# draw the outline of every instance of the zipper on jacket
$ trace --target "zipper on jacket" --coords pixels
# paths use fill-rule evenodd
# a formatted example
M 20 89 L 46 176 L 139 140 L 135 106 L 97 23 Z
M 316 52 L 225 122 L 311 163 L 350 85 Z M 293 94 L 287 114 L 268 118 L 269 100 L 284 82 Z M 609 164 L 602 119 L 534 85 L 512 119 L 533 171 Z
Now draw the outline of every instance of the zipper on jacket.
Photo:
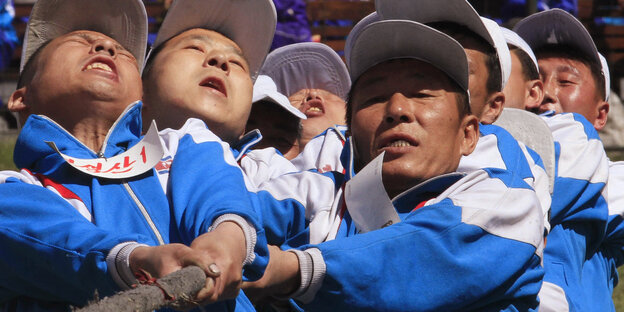
M 129 194 L 136 204 L 146 220 L 156 237 L 160 245 L 164 245 L 165 244 L 161 234 L 160 233 L 156 227 L 156 226 L 145 208 L 145 207 L 140 201 L 134 192 L 126 181 L 123 181 L 123 185 Z

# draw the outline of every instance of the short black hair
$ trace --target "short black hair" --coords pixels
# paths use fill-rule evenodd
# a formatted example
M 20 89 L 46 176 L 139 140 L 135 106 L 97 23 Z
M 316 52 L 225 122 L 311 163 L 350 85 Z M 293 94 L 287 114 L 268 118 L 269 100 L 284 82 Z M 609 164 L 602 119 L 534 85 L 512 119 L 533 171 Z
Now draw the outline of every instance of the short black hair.
M 550 44 L 539 48 L 534 51 L 538 59 L 545 54 L 551 54 L 560 57 L 574 60 L 582 63 L 589 67 L 597 89 L 598 93 L 604 101 L 606 99 L 605 88 L 605 78 L 602 69 L 602 64 L 593 60 L 588 56 L 582 53 L 575 47 L 569 45 L 555 44 Z
M 459 41 L 463 38 L 467 37 L 476 40 L 479 44 L 485 48 L 486 59 L 485 64 L 488 72 L 488 76 L 486 82 L 486 90 L 488 95 L 502 90 L 502 82 L 501 69 L 498 55 L 496 50 L 485 39 L 463 26 L 456 23 L 443 21 L 441 22 L 428 23 L 427 25 L 446 34 L 451 37 Z
M 148 51 L 148 56 L 146 60 L 145 61 L 142 73 L 142 77 L 147 77 L 147 76 L 151 70 L 152 69 L 154 60 L 167 43 L 172 39 L 170 37 L 170 39 L 162 43 L 154 49 Z
M 31 56 L 25 65 L 19 76 L 17 85 L 17 89 L 21 88 L 31 81 L 35 73 L 36 63 L 39 56 L 43 50 L 52 40 L 49 40 L 40 46 Z
M 457 106 L 461 117 L 471 114 L 470 99 L 467 93 L 453 80 L 449 78 L 449 81 L 451 81 L 453 86 L 453 92 L 456 92 L 456 96 Z M 353 93 L 362 75 L 360 75 L 356 81 L 352 84 L 348 94 L 347 99 L 345 103 L 346 107 L 346 114 L 345 118 L 347 126 L 350 131 L 352 119 L 352 109 Z
M 527 52 L 515 46 L 509 46 L 510 52 L 515 54 L 518 58 L 521 64 L 523 77 L 525 81 L 530 81 L 534 80 L 539 79 L 539 73 L 533 61 Z

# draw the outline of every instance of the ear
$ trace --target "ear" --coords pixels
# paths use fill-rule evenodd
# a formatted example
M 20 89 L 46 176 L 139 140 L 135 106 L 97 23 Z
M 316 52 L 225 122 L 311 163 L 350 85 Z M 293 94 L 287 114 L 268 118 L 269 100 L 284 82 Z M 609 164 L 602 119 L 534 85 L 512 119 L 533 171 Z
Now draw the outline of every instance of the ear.
M 7 106 L 10 111 L 18 113 L 20 120 L 20 124 L 24 124 L 25 121 L 30 114 L 29 110 L 29 106 L 26 105 L 25 102 L 26 87 L 23 87 L 13 92 L 8 101 Z
M 483 113 L 481 114 L 481 118 L 480 122 L 484 124 L 491 124 L 495 122 L 502 112 L 504 106 L 505 100 L 505 96 L 503 92 L 499 91 L 500 92 L 495 92 L 488 97 Z
M 529 110 L 538 108 L 542 102 L 544 97 L 544 93 L 543 82 L 538 79 L 533 80 L 526 82 L 526 87 L 527 92 L 525 102 L 525 109 Z
M 600 101 L 600 102 L 597 107 L 598 110 L 598 114 L 593 124 L 595 129 L 600 132 L 605 126 L 607 121 L 607 117 L 609 110 L 609 103 L 605 101 Z
M 466 156 L 473 152 L 476 146 L 479 136 L 479 121 L 476 116 L 471 114 L 467 114 L 463 119 L 461 126 L 461 130 L 463 134 L 462 142 L 460 147 L 462 155 Z

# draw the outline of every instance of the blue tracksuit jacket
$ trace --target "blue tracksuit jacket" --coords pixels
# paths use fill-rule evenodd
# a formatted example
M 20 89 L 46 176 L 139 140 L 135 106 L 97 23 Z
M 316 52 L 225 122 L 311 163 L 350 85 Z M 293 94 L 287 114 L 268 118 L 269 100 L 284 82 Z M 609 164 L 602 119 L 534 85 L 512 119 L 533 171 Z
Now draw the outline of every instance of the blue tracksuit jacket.
M 255 230 L 257 243 L 251 245 L 250 262 L 246 269 L 257 272 L 255 276 L 261 275 L 268 261 L 268 253 L 260 221 L 252 207 L 252 201 L 247 194 L 241 171 L 231 154 L 229 146 L 221 141 L 198 120 L 190 120 L 179 130 L 166 130 L 158 134 L 165 154 L 155 168 L 136 176 L 119 180 L 101 178 L 88 175 L 73 168 L 45 142 L 53 141 L 64 155 L 84 159 L 97 158 L 98 154 L 88 148 L 47 117 L 33 115 L 27 120 L 16 143 L 14 159 L 21 172 L 1 172 L 0 178 L 0 237 L 3 242 L 0 257 L 0 302 L 7 308 L 17 310 L 66 310 L 69 305 L 83 305 L 92 298 L 96 289 L 101 297 L 109 295 L 121 289 L 112 276 L 117 267 L 107 264 L 107 258 L 115 247 L 126 242 L 137 242 L 153 246 L 170 243 L 190 244 L 194 238 L 206 232 L 217 217 L 228 214 L 241 215 Z M 129 107 L 110 130 L 101 154 L 107 158 L 123 153 L 141 140 L 140 102 Z M 243 295 L 236 299 L 236 309 L 253 309 L 248 301 Z M 212 307 L 218 310 L 234 310 L 235 301 L 231 300 Z

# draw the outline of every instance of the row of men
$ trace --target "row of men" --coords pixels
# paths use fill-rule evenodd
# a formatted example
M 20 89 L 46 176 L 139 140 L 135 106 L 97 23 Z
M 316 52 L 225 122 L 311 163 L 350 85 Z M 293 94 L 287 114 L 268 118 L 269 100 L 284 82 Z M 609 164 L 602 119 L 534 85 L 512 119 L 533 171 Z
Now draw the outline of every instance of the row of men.
M 67 310 L 70 305 L 84 306 L 94 293 L 109 295 L 138 283 L 135 274 L 160 277 L 189 265 L 199 265 L 207 274 L 206 285 L 193 300 L 216 310 L 254 310 L 253 303 L 289 304 L 311 310 L 482 311 L 613 311 L 610 294 L 617 281 L 616 267 L 622 263 L 621 218 L 617 188 L 621 164 L 608 161 L 596 131 L 605 125 L 608 108 L 608 71 L 583 25 L 565 11 L 552 10 L 527 17 L 511 32 L 478 15 L 466 0 L 377 0 L 375 12 L 358 23 L 348 37 L 345 52 L 347 68 L 329 48 L 318 44 L 292 45 L 267 54 L 275 29 L 275 9 L 271 1 L 177 0 L 172 4 L 149 54 L 145 59 L 146 16 L 142 1 L 103 1 L 39 0 L 33 8 L 25 41 L 19 84 L 8 105 L 23 125 L 13 157 L 21 172 L 0 172 L 0 233 L 3 243 L 0 255 L 0 300 L 7 310 Z M 288 103 L 303 103 L 308 117 L 329 114 L 328 97 L 346 104 L 346 127 L 335 126 L 320 134 L 308 124 L 295 140 L 302 114 Z M 271 143 L 272 133 L 288 123 L 282 113 L 293 115 L 295 123 Z M 505 105 L 543 112 L 540 117 L 523 111 L 502 111 Z M 260 128 L 266 139 L 257 131 L 245 132 L 246 124 Z M 291 155 L 288 149 L 301 143 Z

